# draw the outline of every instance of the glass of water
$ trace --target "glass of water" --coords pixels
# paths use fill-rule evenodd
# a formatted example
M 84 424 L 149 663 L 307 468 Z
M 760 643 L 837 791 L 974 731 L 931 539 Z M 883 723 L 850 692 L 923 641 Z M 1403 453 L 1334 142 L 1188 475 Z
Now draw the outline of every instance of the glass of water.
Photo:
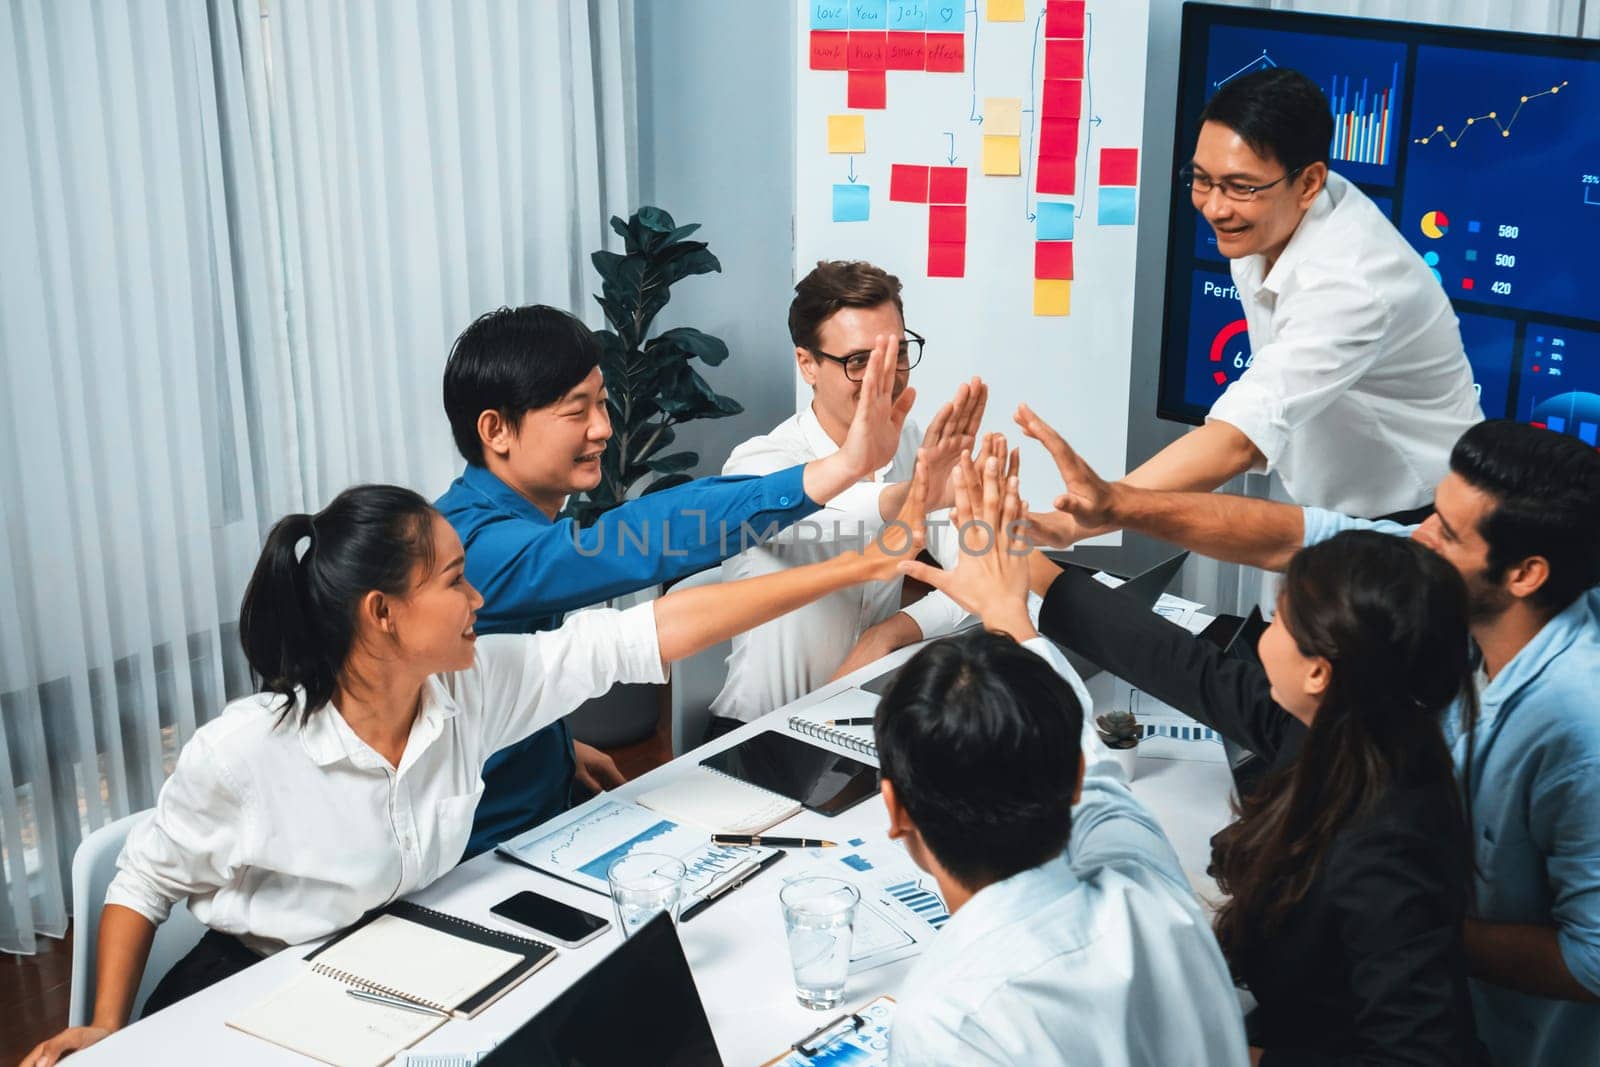
M 625 940 L 657 914 L 664 911 L 676 922 L 683 893 L 685 866 L 679 859 L 665 854 L 645 852 L 633 852 L 613 862 L 608 869 L 607 876 L 619 928 Z
M 828 877 L 805 877 L 789 882 L 779 893 L 784 916 L 798 1002 L 814 1010 L 832 1010 L 844 1001 L 854 923 L 859 902 L 859 891 L 848 882 Z

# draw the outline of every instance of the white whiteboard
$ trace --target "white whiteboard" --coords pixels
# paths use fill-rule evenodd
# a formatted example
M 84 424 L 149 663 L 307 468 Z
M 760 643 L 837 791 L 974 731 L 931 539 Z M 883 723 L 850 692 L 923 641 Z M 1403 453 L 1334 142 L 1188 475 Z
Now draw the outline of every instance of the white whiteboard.
M 1024 400 L 1066 435 L 1096 469 L 1111 477 L 1125 472 L 1137 219 L 1101 222 L 1101 212 L 1137 200 L 1137 180 L 1108 165 L 1106 178 L 1123 184 L 1102 198 L 1101 149 L 1141 149 L 1149 0 L 1054 0 L 1048 21 L 1045 0 L 970 0 L 944 5 L 916 0 L 796 0 L 797 77 L 795 246 L 797 279 L 822 259 L 864 259 L 878 264 L 903 280 L 907 326 L 929 338 L 923 361 L 912 375 L 919 394 L 914 416 L 922 425 L 963 380 L 980 373 L 991 387 L 985 427 L 1021 441 L 1010 415 Z M 883 75 L 884 108 L 849 108 L 847 70 L 812 69 L 813 25 L 823 33 L 858 33 L 842 23 L 916 25 L 920 17 L 960 31 L 963 54 L 960 73 L 890 70 Z M 930 206 L 889 199 L 893 165 L 948 166 L 953 153 L 955 166 L 967 168 L 964 276 L 929 277 Z M 1072 204 L 1070 314 L 1045 317 L 1034 312 L 1038 204 Z M 989 98 L 1021 99 L 1019 176 L 984 175 L 984 109 Z M 1043 119 L 1068 117 L 1074 105 L 1082 113 L 1074 138 L 1075 191 L 1071 194 L 1038 194 L 1039 150 L 1064 143 L 1060 121 L 1046 137 Z M 1034 508 L 1048 508 L 1061 486 L 1042 449 L 1025 449 L 1022 493 Z M 1057 74 L 1076 47 L 1069 36 L 1049 50 L 1047 33 L 1067 33 L 1082 10 L 1081 86 L 1053 84 L 1046 108 L 1046 56 Z M 829 153 L 829 115 L 864 115 L 864 152 Z M 834 185 L 866 186 L 867 220 L 834 221 Z M 990 21 L 1008 9 L 1021 9 L 1021 21 Z M 809 404 L 809 388 L 797 377 L 797 402 Z M 870 47 L 848 57 L 875 66 Z M 815 38 L 824 47 L 848 38 Z M 949 63 L 949 37 L 940 52 Z

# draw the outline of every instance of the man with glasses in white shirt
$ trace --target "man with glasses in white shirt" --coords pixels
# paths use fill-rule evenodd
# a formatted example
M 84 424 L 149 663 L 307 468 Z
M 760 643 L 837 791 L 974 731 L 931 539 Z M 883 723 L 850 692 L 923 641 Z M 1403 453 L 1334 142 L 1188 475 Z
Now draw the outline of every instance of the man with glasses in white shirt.
M 1453 308 L 1433 273 L 1378 207 L 1357 187 L 1328 168 L 1332 115 L 1323 92 L 1303 74 L 1278 67 L 1233 79 L 1215 95 L 1204 110 L 1194 155 L 1178 174 L 1228 259 L 1248 326 L 1252 363 L 1212 406 L 1205 424 L 1164 449 L 1126 477 L 1128 485 L 1171 490 L 1212 490 L 1240 473 L 1276 471 L 1294 502 L 1367 517 L 1394 516 L 1420 522 L 1446 469 L 1451 446 L 1468 427 L 1483 419 Z M 1047 532 L 1052 542 L 1069 543 L 1088 534 L 1064 518 Z

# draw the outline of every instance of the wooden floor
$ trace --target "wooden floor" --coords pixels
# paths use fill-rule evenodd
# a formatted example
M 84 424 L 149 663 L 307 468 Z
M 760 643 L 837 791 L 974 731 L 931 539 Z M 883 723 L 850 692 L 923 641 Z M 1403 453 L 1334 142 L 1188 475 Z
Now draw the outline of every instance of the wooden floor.
M 40 939 L 41 951 L 33 956 L 0 955 L 0 1062 L 0 1067 L 11 1067 L 37 1043 L 65 1027 L 70 1001 L 71 929 L 64 940 Z M 654 735 L 634 744 L 608 750 L 624 775 L 631 779 L 671 760 L 670 726 L 664 714 Z

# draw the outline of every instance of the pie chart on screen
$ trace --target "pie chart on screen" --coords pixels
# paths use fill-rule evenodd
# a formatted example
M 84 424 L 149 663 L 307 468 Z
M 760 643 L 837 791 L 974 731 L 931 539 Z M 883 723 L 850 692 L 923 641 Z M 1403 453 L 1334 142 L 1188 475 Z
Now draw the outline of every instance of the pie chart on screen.
M 1425 213 L 1421 218 L 1420 227 L 1425 236 L 1431 239 L 1437 239 L 1443 237 L 1449 230 L 1449 221 L 1447 215 L 1441 211 L 1433 210 Z

